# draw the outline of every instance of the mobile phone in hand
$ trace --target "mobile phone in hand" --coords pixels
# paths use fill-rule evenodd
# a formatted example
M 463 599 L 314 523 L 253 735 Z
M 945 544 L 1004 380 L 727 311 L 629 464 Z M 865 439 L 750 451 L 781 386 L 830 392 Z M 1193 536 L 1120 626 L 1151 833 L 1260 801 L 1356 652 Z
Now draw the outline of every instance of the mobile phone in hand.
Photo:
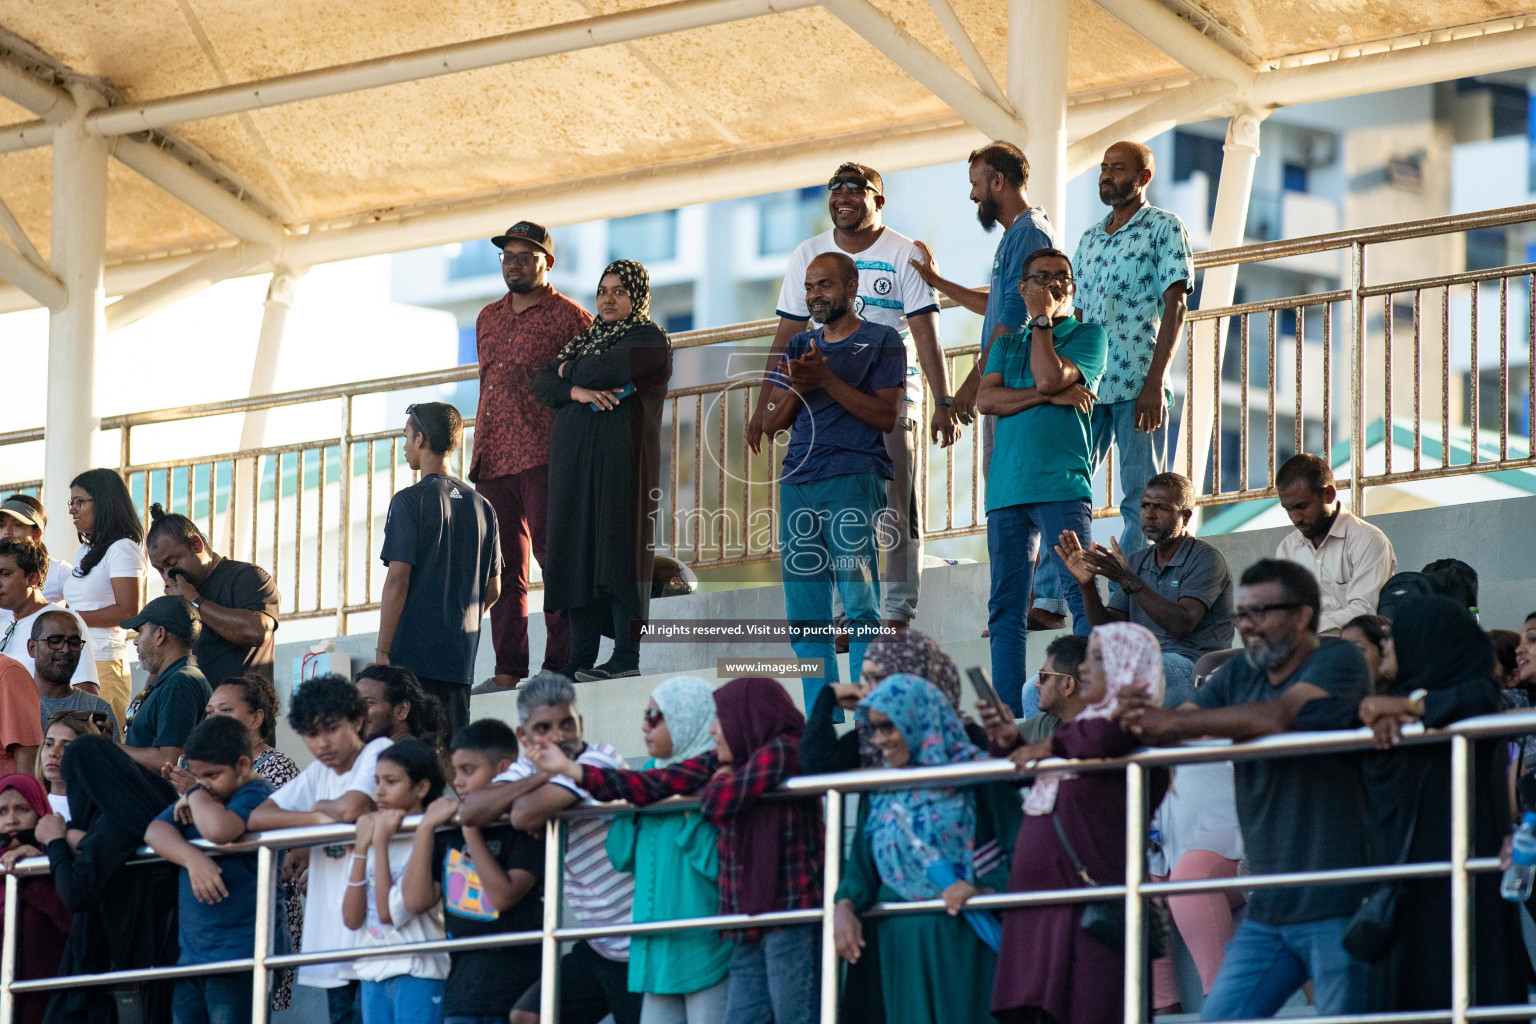
M 966 670 L 978 699 L 990 704 L 1002 714 L 1003 703 L 992 684 L 985 669 L 979 666 L 975 666 Z
M 621 401 L 634 393 L 636 389 L 632 382 L 627 382 L 614 397 Z M 596 403 L 588 403 L 591 408 L 595 411 L 603 411 L 601 406 Z

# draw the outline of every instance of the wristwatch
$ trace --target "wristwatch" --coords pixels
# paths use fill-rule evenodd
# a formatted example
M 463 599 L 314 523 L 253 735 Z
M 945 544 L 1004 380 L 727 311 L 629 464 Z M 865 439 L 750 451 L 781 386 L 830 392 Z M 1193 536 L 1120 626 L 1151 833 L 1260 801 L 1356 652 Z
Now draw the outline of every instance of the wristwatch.
M 938 396 L 934 400 L 937 407 L 951 407 L 953 402 L 953 397 L 948 395 Z
M 1121 588 L 1124 593 L 1128 595 L 1132 595 L 1146 588 L 1146 583 L 1138 576 L 1133 576 L 1121 584 Z
M 1048 315 L 1043 314 L 1032 318 L 1029 322 L 1029 327 L 1037 329 L 1052 329 L 1054 325 L 1051 319 Z
M 1424 688 L 1419 688 L 1409 694 L 1407 700 L 1409 713 L 1422 720 L 1425 713 L 1425 701 L 1428 691 Z

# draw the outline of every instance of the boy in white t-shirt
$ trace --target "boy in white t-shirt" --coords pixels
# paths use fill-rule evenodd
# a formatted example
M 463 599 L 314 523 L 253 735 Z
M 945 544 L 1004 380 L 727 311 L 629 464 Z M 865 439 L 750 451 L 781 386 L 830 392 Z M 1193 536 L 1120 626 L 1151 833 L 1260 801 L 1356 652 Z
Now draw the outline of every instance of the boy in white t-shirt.
M 252 832 L 355 821 L 375 809 L 376 765 L 380 753 L 392 744 L 386 737 L 365 744 L 362 737 L 367 715 L 367 705 L 351 681 L 339 675 L 323 675 L 304 682 L 291 698 L 288 722 L 303 739 L 315 761 L 255 809 L 248 820 Z M 352 949 L 357 935 L 345 927 L 342 914 L 350 845 L 342 842 L 288 852 L 282 872 L 287 879 L 297 877 L 308 865 L 308 897 L 301 944 L 303 953 Z M 332 963 L 299 967 L 298 983 L 327 990 L 331 1024 L 359 1024 L 358 982 L 347 964 Z

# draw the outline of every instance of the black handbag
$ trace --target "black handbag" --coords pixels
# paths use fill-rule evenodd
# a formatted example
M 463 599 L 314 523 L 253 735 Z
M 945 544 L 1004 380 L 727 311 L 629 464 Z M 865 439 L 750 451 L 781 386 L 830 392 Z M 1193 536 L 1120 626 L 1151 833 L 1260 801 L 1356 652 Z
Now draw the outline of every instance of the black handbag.
M 1367 896 L 1363 898 L 1360 906 L 1353 915 L 1341 942 L 1342 947 L 1355 959 L 1369 963 L 1377 962 L 1385 956 L 1391 946 L 1397 926 L 1398 903 L 1402 886 L 1401 882 L 1389 881 L 1380 884 Z M 1402 849 L 1395 863 L 1407 863 L 1418 819 L 1417 808 L 1420 802 L 1416 801 L 1410 805 L 1415 811 L 1406 831 Z M 1420 794 L 1421 800 L 1423 785 L 1421 781 Z
M 1088 903 L 1084 906 L 1079 925 L 1094 939 L 1112 948 L 1123 949 L 1125 938 L 1125 908 L 1123 900 L 1107 900 Z M 1149 901 L 1145 906 L 1143 917 L 1145 929 L 1145 946 L 1149 959 L 1154 960 L 1166 955 L 1169 924 L 1164 906 L 1155 901 Z M 1076 872 L 1088 888 L 1097 888 L 1098 884 L 1088 873 L 1067 837 L 1057 814 L 1053 812 L 1051 818 L 1058 836 Z

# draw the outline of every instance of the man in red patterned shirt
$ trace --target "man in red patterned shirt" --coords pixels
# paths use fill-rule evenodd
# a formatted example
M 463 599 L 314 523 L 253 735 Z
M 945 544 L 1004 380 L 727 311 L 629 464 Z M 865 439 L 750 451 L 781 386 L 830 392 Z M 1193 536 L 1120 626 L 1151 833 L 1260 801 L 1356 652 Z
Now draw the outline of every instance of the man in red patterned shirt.
M 490 610 L 491 630 L 496 657 L 494 677 L 474 689 L 478 693 L 512 688 L 529 673 L 528 602 L 530 555 L 546 568 L 545 533 L 548 499 L 548 449 L 553 411 L 532 395 L 531 379 L 569 341 L 592 323 L 592 315 L 549 285 L 548 273 L 555 263 L 551 236 L 543 226 L 522 220 L 491 240 L 499 249 L 507 295 L 482 309 L 475 324 L 481 391 L 475 425 L 474 454 L 468 477 L 497 513 L 505 567 L 501 579 L 502 599 Z M 546 610 L 545 670 L 558 671 L 568 660 L 569 630 L 563 612 Z

